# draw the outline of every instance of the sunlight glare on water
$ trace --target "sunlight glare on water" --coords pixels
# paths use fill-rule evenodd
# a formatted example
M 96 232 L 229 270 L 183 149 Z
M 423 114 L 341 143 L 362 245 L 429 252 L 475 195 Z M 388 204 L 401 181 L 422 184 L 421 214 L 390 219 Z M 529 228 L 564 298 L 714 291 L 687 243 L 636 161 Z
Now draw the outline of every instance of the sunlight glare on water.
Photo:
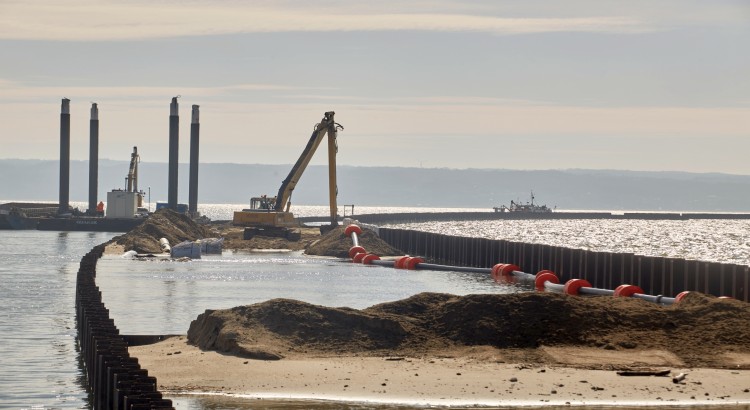
M 448 235 L 496 239 L 608 252 L 631 253 L 648 256 L 670 257 L 746 265 L 750 264 L 750 220 L 733 220 L 713 219 L 691 220 L 618 220 L 614 219 L 592 220 L 504 220 L 414 223 L 383 226 L 394 228 L 437 233 Z

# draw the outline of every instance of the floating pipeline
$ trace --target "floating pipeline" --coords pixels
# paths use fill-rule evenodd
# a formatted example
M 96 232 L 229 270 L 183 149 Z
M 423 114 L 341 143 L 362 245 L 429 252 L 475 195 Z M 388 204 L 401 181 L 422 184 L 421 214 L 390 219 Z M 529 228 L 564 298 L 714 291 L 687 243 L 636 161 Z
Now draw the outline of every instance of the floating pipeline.
M 381 240 L 407 254 L 418 255 L 433 262 L 448 265 L 491 268 L 498 260 L 524 267 L 528 272 L 536 272 L 547 269 L 553 270 L 564 281 L 577 277 L 584 277 L 596 288 L 613 289 L 622 283 L 636 283 L 648 294 L 669 294 L 674 295 L 686 290 L 715 295 L 727 295 L 750 303 L 750 266 L 665 257 L 649 256 L 626 253 L 595 251 L 540 244 L 527 243 L 498 239 L 477 238 L 381 227 L 377 231 Z
M 682 291 L 674 297 L 669 297 L 662 295 L 648 295 L 639 286 L 627 284 L 620 285 L 613 290 L 593 287 L 590 282 L 584 279 L 570 279 L 562 285 L 556 274 L 549 270 L 541 270 L 536 274 L 532 274 L 521 271 L 521 268 L 513 264 L 497 264 L 489 268 L 443 265 L 426 263 L 423 258 L 405 255 L 394 260 L 381 260 L 378 255 L 368 254 L 364 248 L 358 245 L 357 235 L 362 229 L 353 224 L 346 227 L 345 233 L 351 237 L 354 245 L 349 252 L 353 262 L 407 270 L 423 269 L 428 270 L 449 271 L 490 274 L 495 282 L 501 284 L 515 284 L 532 288 L 538 291 L 544 291 L 574 295 L 608 296 L 615 297 L 631 297 L 662 305 L 669 305 L 680 302 L 690 291 Z M 725 295 L 720 298 L 730 298 Z
M 137 358 L 129 356 L 127 337 L 120 334 L 102 300 L 101 293 L 95 282 L 97 260 L 103 256 L 105 245 L 97 245 L 81 259 L 76 282 L 76 312 L 79 346 L 85 369 L 88 388 L 92 398 L 91 402 L 93 410 L 113 409 L 117 410 L 164 409 L 174 409 L 171 400 L 165 399 L 157 389 L 157 378 L 149 376 L 147 370 L 140 367 Z

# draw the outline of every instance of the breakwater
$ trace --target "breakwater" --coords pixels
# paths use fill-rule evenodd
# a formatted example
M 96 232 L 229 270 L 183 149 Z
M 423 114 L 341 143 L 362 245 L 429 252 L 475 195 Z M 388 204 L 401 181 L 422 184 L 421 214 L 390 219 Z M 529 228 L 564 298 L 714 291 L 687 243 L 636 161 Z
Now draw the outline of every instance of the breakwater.
M 409 223 L 439 221 L 499 220 L 535 220 L 592 219 L 639 220 L 680 220 L 703 219 L 750 219 L 750 214 L 706 213 L 664 213 L 630 212 L 619 214 L 608 212 L 559 212 L 543 213 L 521 212 L 425 212 L 423 213 L 385 213 L 353 215 L 352 218 L 364 223 L 375 224 L 400 223 Z M 321 218 L 299 218 L 304 222 L 316 221 Z
M 729 296 L 739 300 L 750 301 L 750 266 L 673 258 L 643 256 L 630 253 L 599 252 L 555 246 L 509 241 L 455 236 L 400 229 L 380 228 L 379 235 L 385 242 L 412 255 L 418 255 L 440 264 L 445 264 L 489 268 L 498 263 L 516 264 L 526 272 L 534 273 L 543 270 L 551 270 L 564 282 L 570 279 L 586 279 L 595 287 L 613 289 L 622 284 L 639 285 L 647 294 L 673 296 L 685 291 L 696 291 L 717 296 Z
M 104 254 L 105 245 L 98 245 L 82 258 L 76 280 L 76 315 L 79 345 L 83 361 L 93 409 L 137 410 L 154 409 L 173 409 L 171 400 L 163 399 L 162 394 L 158 391 L 156 378 L 148 375 L 147 369 L 140 368 L 137 358 L 129 356 L 127 338 L 120 334 L 102 300 L 101 293 L 95 282 L 97 261 Z

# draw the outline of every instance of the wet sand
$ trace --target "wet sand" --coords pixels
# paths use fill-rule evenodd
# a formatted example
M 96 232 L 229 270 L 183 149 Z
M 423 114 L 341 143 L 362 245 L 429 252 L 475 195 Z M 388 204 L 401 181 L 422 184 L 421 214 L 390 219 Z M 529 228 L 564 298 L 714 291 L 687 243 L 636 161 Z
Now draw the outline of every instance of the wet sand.
M 738 369 L 697 369 L 683 368 L 679 360 L 669 352 L 657 350 L 619 352 L 593 348 L 540 348 L 541 353 L 558 359 L 558 363 L 540 365 L 514 360 L 517 356 L 492 347 L 468 347 L 425 357 L 390 357 L 294 355 L 275 361 L 253 360 L 210 351 L 203 351 L 187 343 L 186 336 L 171 338 L 153 345 L 131 347 L 130 351 L 158 382 L 160 391 L 175 394 L 216 393 L 256 398 L 331 400 L 350 402 L 394 403 L 412 405 L 471 406 L 597 404 L 637 405 L 650 404 L 750 404 L 750 371 L 738 368 L 750 365 L 750 355 L 745 354 L 724 358 L 737 363 Z M 670 369 L 670 376 L 619 376 L 615 370 L 586 370 L 587 363 L 597 363 L 598 369 L 636 361 L 641 368 Z M 681 383 L 674 383 L 672 377 L 680 373 L 687 375 Z

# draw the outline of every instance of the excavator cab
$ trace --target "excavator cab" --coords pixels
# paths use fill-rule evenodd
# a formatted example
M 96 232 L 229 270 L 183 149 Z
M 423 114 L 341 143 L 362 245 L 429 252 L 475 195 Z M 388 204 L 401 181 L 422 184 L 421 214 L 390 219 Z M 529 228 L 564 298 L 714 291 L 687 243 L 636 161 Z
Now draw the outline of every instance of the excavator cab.
M 260 197 L 255 197 L 251 198 L 250 210 L 255 211 L 265 210 L 269 211 L 275 209 L 276 197 L 267 197 L 265 194 Z

